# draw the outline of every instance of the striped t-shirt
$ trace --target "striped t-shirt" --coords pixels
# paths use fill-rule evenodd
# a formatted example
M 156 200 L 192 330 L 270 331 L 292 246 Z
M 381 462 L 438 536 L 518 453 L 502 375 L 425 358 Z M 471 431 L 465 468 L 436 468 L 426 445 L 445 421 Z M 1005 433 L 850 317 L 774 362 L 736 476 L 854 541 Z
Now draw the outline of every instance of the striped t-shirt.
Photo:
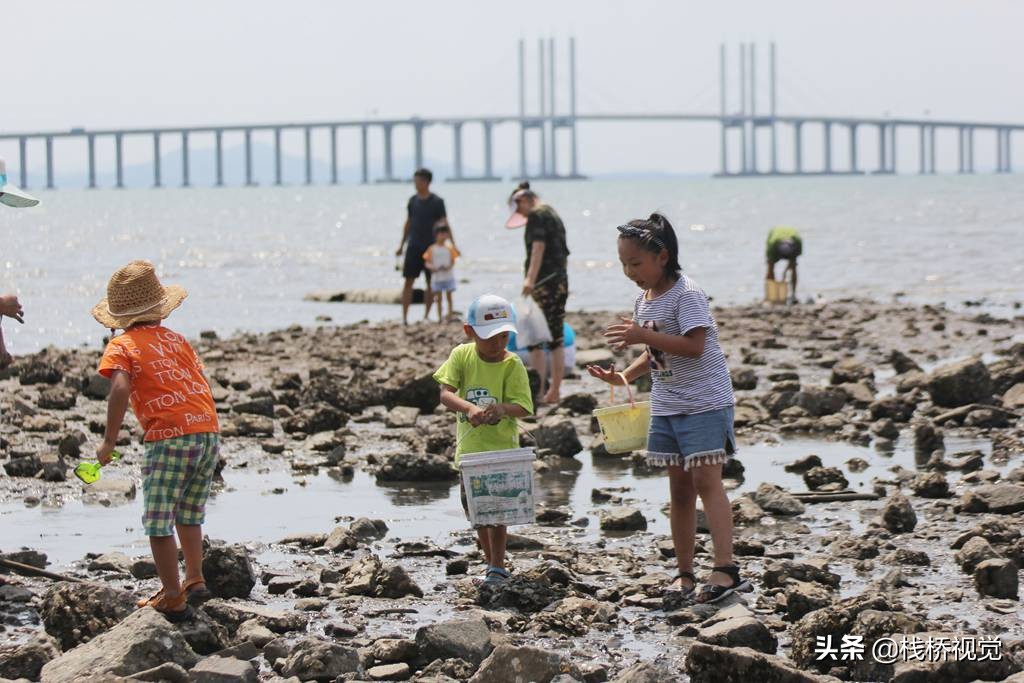
M 662 416 L 701 413 L 734 405 L 735 401 L 726 358 L 719 344 L 718 329 L 709 307 L 707 296 L 691 279 L 683 274 L 670 290 L 651 300 L 646 300 L 647 292 L 640 293 L 635 303 L 634 319 L 639 325 L 672 335 L 682 335 L 701 326 L 706 330 L 704 352 L 698 359 L 670 354 L 647 346 L 652 379 L 651 414 Z

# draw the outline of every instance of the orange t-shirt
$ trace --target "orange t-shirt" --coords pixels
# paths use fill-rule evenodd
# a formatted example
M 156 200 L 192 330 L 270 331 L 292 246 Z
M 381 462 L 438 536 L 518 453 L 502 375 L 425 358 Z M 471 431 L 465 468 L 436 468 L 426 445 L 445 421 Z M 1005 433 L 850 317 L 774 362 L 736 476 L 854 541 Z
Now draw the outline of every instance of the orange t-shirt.
M 219 427 L 215 405 L 209 385 L 202 373 L 202 364 L 194 350 L 183 336 L 158 324 L 132 327 L 109 342 L 99 365 L 99 373 L 109 379 L 115 370 L 128 373 L 131 381 L 130 404 L 144 431 L 144 442 L 157 441 L 195 433 L 218 433 Z

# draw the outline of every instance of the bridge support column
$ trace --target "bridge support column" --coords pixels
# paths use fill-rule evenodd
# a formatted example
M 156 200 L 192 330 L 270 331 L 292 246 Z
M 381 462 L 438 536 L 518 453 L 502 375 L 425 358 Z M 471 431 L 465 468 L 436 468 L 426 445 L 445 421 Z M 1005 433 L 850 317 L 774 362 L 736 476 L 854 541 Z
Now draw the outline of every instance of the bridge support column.
M 215 173 L 216 175 L 215 184 L 218 188 L 224 186 L 223 173 L 223 140 L 222 142 L 223 132 L 220 128 L 215 131 Z
M 19 144 L 20 168 L 19 167 L 20 183 L 21 187 L 28 188 L 27 158 L 27 137 L 19 137 Z
M 312 174 L 312 156 L 311 133 L 311 128 L 307 125 L 303 130 L 304 134 L 305 170 L 305 185 L 311 185 L 313 181 Z
M 462 152 L 462 122 L 457 122 L 452 124 L 453 146 L 454 144 L 453 153 L 454 179 L 459 180 L 463 179 Z
M 384 152 L 385 180 L 390 181 L 394 181 L 393 172 L 392 145 L 392 127 L 390 123 L 383 126 L 384 142 Z
M 414 126 L 414 146 L 415 170 L 423 167 L 423 129 L 424 127 L 422 123 L 416 123 Z
M 189 161 L 189 148 L 188 131 L 182 131 L 182 187 L 190 187 Z
M 95 134 L 89 134 L 87 138 L 88 150 L 88 165 L 89 187 L 91 189 L 96 189 L 95 158 Z
M 889 172 L 896 175 L 897 169 L 897 132 L 895 124 L 890 124 L 888 128 L 889 136 Z
M 803 171 L 802 162 L 802 121 L 798 121 L 793 123 L 794 129 L 794 172 L 800 175 Z
M 958 173 L 962 174 L 965 173 L 965 129 L 962 127 L 958 127 Z
M 974 127 L 967 128 L 967 148 L 968 152 L 967 161 L 967 172 L 973 174 L 975 170 L 974 157 Z
M 934 125 L 929 125 L 929 173 L 934 175 L 936 171 L 936 137 L 935 133 L 936 129 Z
M 361 180 L 362 184 L 367 184 L 369 180 L 368 143 L 368 126 L 364 123 L 361 127 Z
M 484 121 L 484 145 L 485 161 L 484 176 L 488 178 L 493 177 L 493 158 L 492 125 L 492 121 Z
M 728 165 L 727 126 L 724 118 L 721 123 L 720 157 L 720 174 L 724 176 L 729 174 Z
M 857 124 L 851 124 L 848 126 L 849 132 L 849 169 L 851 173 L 858 173 L 857 146 Z
M 926 135 L 925 126 L 922 124 L 919 128 L 919 174 L 922 175 L 926 174 Z
M 331 164 L 330 183 L 335 186 L 338 182 L 337 151 L 337 127 L 333 125 L 330 129 Z
M 878 137 L 879 143 L 878 160 L 878 173 L 884 173 L 888 170 L 887 157 L 887 135 L 886 124 L 878 124 Z
M 161 162 L 160 139 L 160 132 L 153 132 L 153 147 L 154 169 L 154 188 L 158 188 L 161 187 Z
M 115 141 L 115 165 L 116 187 L 120 189 L 124 187 L 123 180 L 123 168 L 122 133 L 115 133 L 114 139 Z
M 829 121 L 825 121 L 823 125 L 824 159 L 824 171 L 827 175 L 832 173 L 832 123 Z
M 1013 172 L 1012 159 L 1012 153 L 1011 136 L 1013 131 L 1010 129 L 1006 129 L 1005 134 L 1005 144 L 1004 161 L 1006 172 L 1011 173 Z
M 244 132 L 245 164 L 245 182 L 246 186 L 254 186 L 252 168 L 252 129 L 246 128 Z
M 275 174 L 275 185 L 279 186 L 282 185 L 282 168 L 281 145 L 281 138 L 282 132 L 280 128 L 274 128 L 274 152 Z
M 54 189 L 53 157 L 53 140 L 52 136 L 47 136 L 45 141 L 46 145 L 46 185 L 47 189 Z
M 740 126 L 741 146 L 741 175 L 747 175 L 750 171 L 748 162 L 749 156 L 748 149 L 747 128 L 747 124 L 745 120 L 741 120 Z

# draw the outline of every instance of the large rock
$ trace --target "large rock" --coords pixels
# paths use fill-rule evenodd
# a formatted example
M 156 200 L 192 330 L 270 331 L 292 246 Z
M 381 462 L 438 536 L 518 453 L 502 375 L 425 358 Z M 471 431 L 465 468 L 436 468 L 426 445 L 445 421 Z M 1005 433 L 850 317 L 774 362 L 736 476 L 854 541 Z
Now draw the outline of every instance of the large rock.
M 63 650 L 69 650 L 80 643 L 91 640 L 116 625 L 136 610 L 135 598 L 129 593 L 100 583 L 83 582 L 79 583 L 61 582 L 51 586 L 44 596 L 41 615 L 46 631 L 58 640 Z
M 42 681 L 56 683 L 80 681 L 92 676 L 107 674 L 127 676 L 167 663 L 174 663 L 189 669 L 199 660 L 181 633 L 164 617 L 151 608 L 144 608 L 136 611 L 105 633 L 49 662 L 42 668 Z
M 828 563 L 820 559 L 802 561 L 783 559 L 770 559 L 765 564 L 765 569 L 762 579 L 766 588 L 775 588 L 784 586 L 792 580 L 807 582 L 813 582 L 836 589 L 840 584 L 841 576 L 830 571 Z
M 897 423 L 904 423 L 909 421 L 916 410 L 916 403 L 906 398 L 895 396 L 878 399 L 869 405 L 869 409 L 871 416 L 874 420 L 885 419 L 890 419 Z
M 774 484 L 765 482 L 761 484 L 752 495 L 753 501 L 764 510 L 775 515 L 790 516 L 802 514 L 805 510 L 805 506 L 794 496 L 784 489 Z
M 668 681 L 676 680 L 677 676 L 676 672 L 662 666 L 656 665 L 650 662 L 639 662 L 625 670 L 611 682 L 614 683 L 664 683 Z
M 401 564 L 388 564 L 381 569 L 376 578 L 376 588 L 373 595 L 383 598 L 396 599 L 411 595 L 417 597 L 423 597 L 423 591 L 408 574 Z
M 894 533 L 910 532 L 916 527 L 917 517 L 909 500 L 904 495 L 897 493 L 887 501 L 881 513 L 881 520 L 886 529 Z
M 839 680 L 829 676 L 820 676 L 801 671 L 780 657 L 763 653 L 747 647 L 724 647 L 696 641 L 688 650 L 686 660 L 686 673 L 689 674 L 691 683 L 712 683 L 735 682 L 764 683 L 820 683 Z M 653 683 L 669 679 L 654 678 L 649 680 Z
M 11 679 L 26 678 L 32 681 L 39 680 L 40 673 L 44 665 L 60 655 L 60 651 L 55 641 L 44 633 L 38 633 L 21 645 L 0 647 L 0 678 Z
M 1001 557 L 984 537 L 974 536 L 966 541 L 955 555 L 955 560 L 965 574 L 973 574 L 977 566 L 984 561 Z
M 927 387 L 935 405 L 952 408 L 972 403 L 987 402 L 991 399 L 993 392 L 993 385 L 988 369 L 979 357 L 975 357 L 942 366 L 933 371 L 929 377 Z
M 215 599 L 204 603 L 202 610 L 218 622 L 226 626 L 233 632 L 247 622 L 258 624 L 276 633 L 281 634 L 293 631 L 305 631 L 307 625 L 308 617 L 300 612 L 286 612 L 274 610 L 264 607 L 219 599 Z
M 484 620 L 480 618 L 449 621 L 422 627 L 416 632 L 416 641 L 422 657 L 426 660 L 460 658 L 478 666 L 494 649 L 490 639 L 490 632 Z
M 796 665 L 803 669 L 816 668 L 821 671 L 826 671 L 833 665 L 828 661 L 823 661 L 818 658 L 818 638 L 832 637 L 833 643 L 842 643 L 842 637 L 850 634 L 860 613 L 866 610 L 892 611 L 892 607 L 885 596 L 864 594 L 839 601 L 827 607 L 813 611 L 802 618 L 791 630 L 792 643 L 791 648 L 791 657 Z
M 1015 385 L 1009 389 L 1004 393 L 1002 398 L 1003 406 L 1009 409 L 1014 410 L 1024 408 L 1024 382 Z
M 803 474 L 803 479 L 809 490 L 819 490 L 829 486 L 845 489 L 850 485 L 840 469 L 833 467 L 814 467 Z
M 50 410 L 68 410 L 72 408 L 76 405 L 78 392 L 71 388 L 66 386 L 60 386 L 44 389 L 40 392 L 37 403 L 40 408 Z
M 471 679 L 471 683 L 547 683 L 560 674 L 569 672 L 572 668 L 568 657 L 549 650 L 530 646 L 516 646 L 504 644 L 494 649 Z
M 944 449 L 944 438 L 943 431 L 935 426 L 930 420 L 922 420 L 914 423 L 912 428 L 914 439 L 914 445 L 915 451 L 926 454 L 930 454 L 934 451 Z
M 600 529 L 605 530 L 625 531 L 642 530 L 647 530 L 647 521 L 641 511 L 637 509 L 628 507 L 616 507 L 609 510 L 602 510 L 600 520 Z
M 830 605 L 833 599 L 832 593 L 827 589 L 816 583 L 796 580 L 790 580 L 786 587 L 786 602 L 787 618 L 794 623 L 810 612 Z
M 304 638 L 297 643 L 282 665 L 281 675 L 285 677 L 295 676 L 302 681 L 332 681 L 341 676 L 358 672 L 360 668 L 360 658 L 357 650 L 317 638 Z
M 258 672 L 251 662 L 231 657 L 212 656 L 202 660 L 190 671 L 191 680 L 195 683 L 231 683 L 237 681 L 241 683 L 255 683 L 258 679 Z
M 974 582 L 979 595 L 998 598 L 1018 599 L 1019 578 L 1017 565 L 1011 560 L 1002 558 L 993 558 L 985 560 L 978 564 L 974 571 Z
M 390 410 L 385 419 L 385 426 L 389 428 L 410 428 L 415 426 L 420 413 L 419 409 L 411 406 L 397 406 Z
M 275 405 L 274 397 L 271 395 L 263 395 L 249 400 L 236 403 L 232 406 L 232 411 L 237 414 L 243 414 L 260 415 L 273 418 Z
M 977 486 L 967 491 L 961 498 L 960 509 L 964 512 L 976 513 L 987 512 L 999 514 L 1012 514 L 1024 511 L 1024 486 L 1006 483 Z
M 832 368 L 830 379 L 831 385 L 838 385 L 863 381 L 867 382 L 873 385 L 874 381 L 874 371 L 870 368 L 860 363 L 853 359 L 844 359 L 835 364 Z
M 233 545 L 213 545 L 206 551 L 203 561 L 203 573 L 208 588 L 214 596 L 222 598 L 247 598 L 255 585 L 257 578 L 249 551 L 244 545 L 235 544 Z
M 549 450 L 555 454 L 565 457 L 571 457 L 583 450 L 582 446 L 575 427 L 571 419 L 559 416 L 552 416 L 541 421 L 538 427 L 531 432 L 538 448 Z
M 818 417 L 833 414 L 840 411 L 846 403 L 848 399 L 846 392 L 840 389 L 810 387 L 799 392 L 795 398 L 794 404 L 802 408 L 812 415 Z
M 995 653 L 991 651 L 985 653 L 984 658 L 978 654 L 972 657 L 958 657 L 954 656 L 927 658 L 920 660 L 903 661 L 902 657 L 895 662 L 890 683 L 969 683 L 973 681 L 1001 681 L 1021 670 L 1021 664 L 1017 657 L 1007 656 L 1005 642 L 998 660 L 994 658 Z M 926 631 L 908 635 L 897 634 L 893 636 L 897 653 L 907 650 L 922 642 L 932 642 L 961 643 L 961 651 L 982 653 L 984 649 L 983 641 L 990 641 L 996 634 L 976 634 Z M 969 650 L 966 640 L 977 640 Z
M 753 368 L 745 367 L 737 367 L 732 369 L 731 374 L 731 379 L 734 390 L 753 390 L 757 388 L 758 378 L 756 372 Z
M 414 454 L 402 453 L 395 453 L 384 456 L 381 463 L 376 472 L 377 481 L 452 481 L 458 478 L 458 472 L 454 468 L 449 460 L 443 456 L 425 453 Z
M 241 414 L 233 419 L 232 423 L 239 436 L 272 436 L 274 432 L 274 423 L 272 418 L 267 416 L 250 414 Z
M 282 427 L 286 433 L 297 433 L 314 434 L 322 432 L 333 431 L 339 429 L 347 424 L 349 418 L 348 414 L 326 403 L 316 403 L 299 409 L 294 415 L 283 422 Z
M 762 622 L 751 616 L 743 616 L 722 621 L 700 629 L 697 636 L 697 641 L 725 647 L 749 647 L 760 652 L 771 654 L 776 652 L 778 644 L 777 638 L 772 634 Z
M 35 357 L 29 359 L 20 365 L 18 376 L 20 385 L 49 384 L 58 384 L 63 378 L 63 373 L 60 366 L 56 363 L 39 357 Z
M 939 472 L 929 472 L 916 475 L 909 483 L 910 488 L 920 497 L 937 499 L 950 497 L 951 495 L 945 475 Z

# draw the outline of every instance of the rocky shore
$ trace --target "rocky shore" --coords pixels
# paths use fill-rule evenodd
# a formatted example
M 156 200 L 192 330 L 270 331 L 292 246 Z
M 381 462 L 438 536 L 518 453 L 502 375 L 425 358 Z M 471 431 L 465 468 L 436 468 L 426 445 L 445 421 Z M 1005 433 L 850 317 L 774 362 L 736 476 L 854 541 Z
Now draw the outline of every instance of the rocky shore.
M 203 570 L 216 598 L 179 626 L 133 604 L 158 585 L 147 553 L 133 558 L 100 546 L 69 566 L 48 565 L 45 549 L 10 547 L 0 536 L 0 558 L 64 575 L 66 581 L 20 573 L 0 574 L 0 678 L 54 681 L 127 679 L 154 681 L 300 680 L 535 681 L 925 681 L 1024 680 L 1024 614 L 1019 601 L 1020 568 L 1024 562 L 1024 317 L 1005 319 L 940 307 L 843 301 L 819 305 L 735 307 L 716 311 L 737 394 L 736 423 L 741 453 L 727 468 L 735 518 L 737 559 L 754 588 L 714 606 L 688 604 L 667 589 L 675 568 L 669 536 L 651 531 L 668 499 L 666 483 L 649 496 L 634 483 L 658 477 L 638 457 L 605 452 L 590 413 L 608 393 L 588 376 L 569 379 L 562 404 L 525 423 L 524 444 L 535 446 L 542 501 L 536 526 L 514 528 L 509 542 L 513 580 L 493 590 L 477 584 L 483 565 L 467 528 L 438 540 L 412 537 L 400 526 L 339 500 L 319 530 L 293 528 L 281 538 L 241 543 L 211 540 Z M 221 416 L 225 482 L 236 472 L 286 472 L 300 484 L 280 493 L 301 508 L 304 480 L 325 473 L 342 480 L 367 475 L 386 486 L 454 488 L 458 480 L 448 461 L 454 430 L 430 375 L 462 336 L 460 325 L 382 325 L 287 330 L 222 340 L 206 334 L 194 342 L 207 367 Z M 123 434 L 124 459 L 114 475 L 85 490 L 69 471 L 81 456 L 89 458 L 104 422 L 106 383 L 94 373 L 100 350 L 49 350 L 21 359 L 0 378 L 0 511 L 41 505 L 55 510 L 72 502 L 116 506 L 138 496 L 140 450 L 132 419 Z M 1000 637 L 1000 659 L 878 662 L 871 657 L 873 643 L 886 638 L 980 642 Z M 543 493 L 545 482 L 590 460 L 622 472 L 621 486 L 596 486 L 584 507 Z M 600 333 L 615 313 L 570 315 L 577 334 L 578 362 L 628 363 L 605 347 Z M 863 658 L 818 658 L 827 636 L 836 648 L 850 637 L 864 646 Z M 858 457 L 829 457 L 785 446 L 798 440 L 849 447 Z M 698 535 L 698 576 L 710 570 L 710 538 Z M 752 462 L 745 453 L 775 445 L 775 463 Z M 888 463 L 898 449 L 913 450 L 912 467 Z M 866 468 L 880 474 L 856 486 Z

